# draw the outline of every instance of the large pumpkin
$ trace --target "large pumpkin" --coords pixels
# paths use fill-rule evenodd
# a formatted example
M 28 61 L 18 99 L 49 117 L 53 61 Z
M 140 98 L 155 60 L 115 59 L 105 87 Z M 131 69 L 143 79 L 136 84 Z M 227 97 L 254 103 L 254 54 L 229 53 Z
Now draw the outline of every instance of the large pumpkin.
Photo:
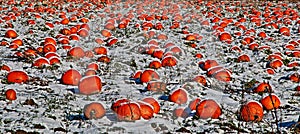
M 92 76 L 86 76 L 81 79 L 78 86 L 79 90 L 79 92 L 80 94 L 89 95 L 97 93 L 101 91 L 102 87 L 101 79 L 100 77 L 95 75 L 90 75 Z
M 249 101 L 249 102 L 242 106 L 240 110 L 240 113 L 241 119 L 247 122 L 249 121 L 253 121 L 258 122 L 262 120 L 263 116 L 263 108 L 261 104 L 259 102 L 255 101 Z
M 7 77 L 7 81 L 11 83 L 23 83 L 28 81 L 29 79 L 29 77 L 27 73 L 23 71 L 21 71 L 15 70 L 17 71 L 12 71 L 8 73 Z
M 68 70 L 64 73 L 63 74 L 61 78 L 61 82 L 64 84 L 68 85 L 72 85 L 76 86 L 78 85 L 81 78 L 82 78 L 81 74 L 76 70 L 74 69 L 70 69 Z
M 131 101 L 125 98 L 122 98 L 117 100 L 111 105 L 111 109 L 115 112 L 117 112 L 117 110 L 121 105 L 121 104 L 126 102 L 130 102 Z
M 204 100 L 199 103 L 196 108 L 196 115 L 202 119 L 206 119 L 210 118 L 215 119 L 219 118 L 219 117 L 222 113 L 221 107 L 220 107 L 218 103 L 211 99 L 206 99 L 208 100 Z
M 139 120 L 141 118 L 141 114 L 140 107 L 137 103 L 133 102 L 126 102 L 119 105 L 121 106 L 117 108 L 117 112 L 116 112 L 118 120 L 123 121 L 132 121 Z
M 187 102 L 188 98 L 188 94 L 186 90 L 182 88 L 181 88 L 174 90 L 169 96 L 169 100 L 175 103 L 180 104 L 185 104 Z

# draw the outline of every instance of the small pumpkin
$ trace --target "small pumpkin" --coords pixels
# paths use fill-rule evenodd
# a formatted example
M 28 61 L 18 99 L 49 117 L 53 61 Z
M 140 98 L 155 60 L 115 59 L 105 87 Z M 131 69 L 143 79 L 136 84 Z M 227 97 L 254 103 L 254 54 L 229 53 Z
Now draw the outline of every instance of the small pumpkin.
M 163 82 L 159 81 L 151 81 L 149 82 L 148 83 L 146 89 L 150 91 L 155 91 L 162 92 L 168 90 L 166 88 L 167 84 Z
M 194 99 L 194 100 L 190 102 L 188 107 L 193 111 L 194 109 L 195 111 L 197 106 L 201 101 L 201 99 L 199 98 L 198 98 Z
M 187 118 L 189 115 L 191 111 L 189 108 L 181 107 L 177 107 L 179 108 L 174 109 L 173 114 L 174 117 L 178 118 L 179 117 L 183 118 Z
M 13 89 L 9 89 L 5 92 L 6 98 L 6 99 L 10 101 L 15 100 L 17 99 L 17 95 L 15 90 Z
M 83 110 L 84 116 L 88 119 L 99 119 L 103 117 L 105 115 L 106 111 L 102 104 L 97 102 L 92 102 L 92 103 L 85 105 Z

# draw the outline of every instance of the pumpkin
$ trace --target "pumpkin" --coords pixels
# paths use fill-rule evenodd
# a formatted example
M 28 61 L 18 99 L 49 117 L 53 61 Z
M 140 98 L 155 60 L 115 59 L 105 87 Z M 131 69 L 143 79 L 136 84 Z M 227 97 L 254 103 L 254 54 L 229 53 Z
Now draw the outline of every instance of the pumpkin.
M 158 74 L 158 73 L 153 70 L 148 69 L 148 70 L 143 71 L 140 76 L 140 79 L 142 83 L 146 83 L 152 80 L 158 80 L 160 78 Z
M 255 101 L 250 101 L 245 104 L 243 105 L 242 106 L 240 110 L 240 115 L 242 120 L 247 122 L 252 121 L 258 122 L 262 120 L 263 118 L 263 108 L 261 104 L 259 102 Z
M 90 75 L 92 76 L 86 76 L 82 78 L 81 79 L 79 82 L 78 89 L 79 87 L 79 92 L 80 94 L 89 95 L 97 93 L 101 91 L 102 87 L 101 78 L 99 76 L 95 75 Z
M 202 75 L 197 75 L 199 76 L 195 76 L 193 79 L 193 81 L 197 82 L 198 83 L 204 85 L 202 86 L 207 86 L 207 82 L 205 77 Z
M 82 78 L 81 74 L 76 70 L 74 69 L 70 69 L 68 70 L 64 73 L 63 74 L 61 78 L 61 80 L 62 84 L 71 85 L 77 86 L 78 85 L 81 78 Z
M 44 57 L 40 57 L 34 60 L 32 65 L 33 67 L 42 68 L 45 66 L 46 66 L 50 65 L 50 61 L 46 58 Z
M 117 111 L 118 107 L 120 107 L 122 103 L 127 102 L 129 102 L 129 100 L 125 98 L 121 98 L 123 99 L 119 99 L 114 102 L 111 107 L 111 108 L 115 113 Z
M 261 93 L 268 92 L 272 92 L 272 88 L 270 84 L 266 82 L 263 82 L 259 84 L 254 90 L 255 93 Z
M 177 117 L 187 118 L 189 115 L 191 110 L 189 108 L 179 107 L 175 109 L 174 108 L 173 115 L 174 117 L 179 118 Z
M 83 110 L 84 116 L 88 119 L 99 119 L 103 117 L 105 115 L 106 111 L 102 104 L 97 102 L 92 102 L 92 103 L 85 105 Z
M 177 59 L 173 56 L 167 56 L 163 58 L 161 62 L 162 67 L 172 67 L 176 65 L 177 63 Z
M 13 89 L 9 89 L 5 92 L 6 98 L 6 99 L 12 101 L 12 100 L 16 100 L 17 98 L 16 91 Z
M 141 100 L 147 103 L 148 103 L 153 106 L 154 112 L 156 114 L 158 114 L 160 110 L 160 105 L 157 100 L 152 97 L 147 97 Z
M 28 81 L 29 79 L 29 77 L 27 73 L 23 71 L 14 70 L 16 71 L 12 71 L 8 73 L 7 77 L 7 81 L 13 83 L 24 83 Z
M 6 38 L 10 38 L 14 39 L 14 38 L 18 37 L 18 36 L 17 32 L 13 29 L 10 29 L 6 31 L 5 36 Z
M 80 47 L 75 47 L 71 48 L 68 52 L 67 55 L 72 57 L 76 59 L 82 58 L 86 55 L 85 54 L 84 50 Z
M 221 81 L 226 82 L 230 82 L 231 80 L 231 74 L 228 70 L 224 69 L 222 70 L 220 70 L 213 74 L 213 77 L 218 80 Z
M 148 120 L 152 118 L 154 113 L 154 109 L 153 106 L 148 103 L 142 101 L 138 101 L 139 107 L 140 105 L 141 116 L 142 118 Z
M 201 99 L 199 98 L 197 98 L 195 99 L 189 103 L 188 107 L 193 111 L 194 109 L 195 111 L 197 106 L 201 101 Z
M 212 67 L 220 65 L 214 60 L 209 60 L 209 59 L 203 62 L 204 61 L 202 61 L 198 63 L 199 67 L 203 70 L 206 71 Z
M 270 94 L 272 95 L 268 95 L 266 96 L 262 99 L 260 101 L 263 106 L 266 110 L 271 110 L 279 108 L 279 107 L 281 103 L 280 99 L 279 98 L 279 97 L 274 94 Z
M 131 102 L 123 102 L 125 103 L 121 103 L 121 105 L 117 108 L 117 112 L 116 112 L 118 120 L 123 121 L 132 121 L 139 120 L 141 118 L 141 114 L 140 107 L 138 104 L 139 103 Z
M 196 110 L 196 114 L 199 118 L 203 119 L 207 119 L 210 118 L 215 119 L 219 118 L 219 117 L 222 113 L 222 111 L 220 105 L 218 103 L 211 99 L 207 99 L 202 101 L 197 105 Z
M 162 92 L 168 90 L 166 88 L 167 84 L 163 82 L 157 81 L 151 81 L 149 82 L 148 83 L 146 89 L 150 91 L 155 91 Z
M 181 88 L 174 90 L 169 96 L 169 100 L 172 102 L 179 104 L 185 104 L 187 102 L 188 98 L 188 94 L 186 90 Z

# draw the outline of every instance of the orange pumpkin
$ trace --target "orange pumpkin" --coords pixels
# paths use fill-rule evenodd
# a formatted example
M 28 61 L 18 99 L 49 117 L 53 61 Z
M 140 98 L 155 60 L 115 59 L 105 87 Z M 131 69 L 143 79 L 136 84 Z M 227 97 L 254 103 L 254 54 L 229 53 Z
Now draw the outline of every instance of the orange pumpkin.
M 162 92 L 168 90 L 166 88 L 167 84 L 163 82 L 157 81 L 151 81 L 149 82 L 148 83 L 146 89 L 150 91 L 155 91 Z
M 193 81 L 194 81 L 198 83 L 204 85 L 202 86 L 207 86 L 207 82 L 205 77 L 203 75 L 199 75 L 195 77 L 194 76 Z
M 136 71 L 132 76 L 129 77 L 135 79 L 139 79 L 141 75 L 143 72 L 140 70 Z
M 52 57 L 49 59 L 50 65 L 59 64 L 61 63 L 61 61 L 59 57 Z
M 106 111 L 102 104 L 97 102 L 92 102 L 92 103 L 85 105 L 83 110 L 84 116 L 88 119 L 99 119 L 103 117 L 105 115 Z
M 91 62 L 93 63 L 88 64 L 87 69 L 92 69 L 97 71 L 99 69 L 99 65 L 95 62 Z
M 152 118 L 154 113 L 154 109 L 153 106 L 148 103 L 142 101 L 138 101 L 139 107 L 140 105 L 141 116 L 142 118 L 148 120 Z
M 300 76 L 297 72 L 292 74 L 289 76 L 289 78 L 292 82 L 299 83 L 300 81 Z
M 204 61 L 198 63 L 200 68 L 205 71 L 206 71 L 212 67 L 217 66 L 218 66 L 218 63 L 214 60 L 205 60 L 207 61 L 202 62 Z
M 87 69 L 85 72 L 85 76 L 87 76 L 96 75 L 96 71 L 93 69 Z
M 229 45 L 232 41 L 232 38 L 230 34 L 226 32 L 224 32 L 219 35 L 219 40 L 222 41 L 227 42 Z
M 206 73 L 208 77 L 210 77 L 215 73 L 218 71 L 222 70 L 225 68 L 221 66 L 215 66 L 210 68 L 209 68 Z
M 101 92 L 102 86 L 101 79 L 100 77 L 96 75 L 91 75 L 93 76 L 86 76 L 82 78 L 81 79 L 79 82 L 78 89 L 79 87 L 79 92 L 80 94 L 89 95 L 94 94 L 100 92 Z
M 6 38 L 10 38 L 14 39 L 14 38 L 18 37 L 18 35 L 16 31 L 12 29 L 10 29 L 6 31 L 5 36 Z
M 179 117 L 186 118 L 189 116 L 190 112 L 191 111 L 187 108 L 181 107 L 176 108 L 173 112 L 173 116 L 177 118 Z
M 161 62 L 162 67 L 172 67 L 176 65 L 177 63 L 177 59 L 173 56 L 167 56 L 163 58 Z
M 162 59 L 164 53 L 163 50 L 159 49 L 155 49 L 153 53 L 152 54 L 153 57 L 160 59 Z
M 108 37 L 112 36 L 111 32 L 105 29 L 101 31 L 102 36 L 107 37 Z
M 133 102 L 126 102 L 119 105 L 121 106 L 117 108 L 117 112 L 116 112 L 118 120 L 123 121 L 132 121 L 139 120 L 141 118 L 141 114 L 140 107 L 137 103 Z
M 188 98 L 188 94 L 186 90 L 181 88 L 174 90 L 169 96 L 169 100 L 175 103 L 180 104 L 185 104 L 187 102 Z
M 268 92 L 272 92 L 272 88 L 270 84 L 266 82 L 263 82 L 259 84 L 254 90 L 255 93 L 261 93 Z
M 78 85 L 81 78 L 82 78 L 81 74 L 76 70 L 74 69 L 70 69 L 68 70 L 64 73 L 63 74 L 61 78 L 61 80 L 62 84 L 71 85 L 77 86 Z
M 23 71 L 14 70 L 16 71 L 12 71 L 8 73 L 7 77 L 7 81 L 13 83 L 24 83 L 28 81 L 29 79 L 29 77 L 27 73 Z
M 151 61 L 149 64 L 149 68 L 157 69 L 162 67 L 162 65 L 160 61 L 154 60 L 155 61 Z
M 261 104 L 259 102 L 255 101 L 250 101 L 248 102 L 241 107 L 240 112 L 241 119 L 247 122 L 250 121 L 258 122 L 262 120 L 263 118 L 263 108 Z
M 152 97 L 147 97 L 141 100 L 147 103 L 148 103 L 153 106 L 154 112 L 156 114 L 158 114 L 160 110 L 160 105 L 157 100 Z
M 148 69 L 148 70 L 143 71 L 140 76 L 140 79 L 142 83 L 146 83 L 152 80 L 156 80 L 160 79 L 160 78 L 157 72 L 153 70 Z
M 70 56 L 77 59 L 79 58 L 83 58 L 85 55 L 85 54 L 84 50 L 80 47 L 75 47 L 71 48 L 68 52 L 68 56 Z
M 81 37 L 85 37 L 89 36 L 89 33 L 87 29 L 83 28 L 82 28 L 76 33 Z
M 287 27 L 282 27 L 279 29 L 279 33 L 286 36 L 290 36 L 290 29 Z
M 199 98 L 197 98 L 195 99 L 189 103 L 189 108 L 193 111 L 194 109 L 195 111 L 197 106 L 201 101 L 201 99 Z
M 111 59 L 107 56 L 105 55 L 100 56 L 97 60 L 98 62 L 109 63 L 110 63 Z
M 89 50 L 88 50 L 86 51 L 85 52 L 85 57 L 89 58 L 93 58 L 94 56 L 94 55 L 93 51 Z
M 260 101 L 263 106 L 266 110 L 271 110 L 279 108 L 279 107 L 281 103 L 281 102 L 279 98 L 279 97 L 274 94 L 270 94 L 272 95 L 268 95 L 266 96 Z
M 94 51 L 96 55 L 107 55 L 107 51 L 108 52 L 106 47 L 100 46 L 101 47 L 96 47 L 92 50 Z
M 111 109 L 115 112 L 117 112 L 117 110 L 121 105 L 121 104 L 126 102 L 130 102 L 128 99 L 124 98 L 120 99 L 119 99 L 114 102 L 111 106 Z
M 46 66 L 50 65 L 50 61 L 46 58 L 42 57 L 40 57 L 34 60 L 32 65 L 33 67 L 42 68 Z
M 225 70 L 220 70 L 213 74 L 213 77 L 218 80 L 221 81 L 226 82 L 230 82 L 231 80 L 231 74 L 228 70 L 224 69 Z
M 211 99 L 206 99 L 208 100 L 204 100 L 199 103 L 196 108 L 196 114 L 199 118 L 203 119 L 207 119 L 210 118 L 215 119 L 219 118 L 219 117 L 222 113 L 222 111 L 220 105 L 218 103 Z
M 250 58 L 247 54 L 243 54 L 241 55 L 237 58 L 237 62 L 250 62 Z
M 57 53 L 53 52 L 49 52 L 45 54 L 45 58 L 50 59 L 52 57 L 60 57 Z
M 15 90 L 13 89 L 9 89 L 5 92 L 6 98 L 6 99 L 10 101 L 15 100 L 17 99 L 17 95 Z
M 273 59 L 270 63 L 269 61 L 269 65 L 268 63 L 269 67 L 274 68 L 272 69 L 277 69 L 284 65 L 282 61 L 283 60 L 276 59 L 274 61 Z
M 45 54 L 51 52 L 56 52 L 57 50 L 55 45 L 50 43 L 48 43 L 44 45 L 43 50 L 43 51 Z
M 4 66 L 3 64 L 0 68 L 0 70 L 4 70 L 8 72 L 10 72 L 11 68 L 7 65 L 4 64 Z

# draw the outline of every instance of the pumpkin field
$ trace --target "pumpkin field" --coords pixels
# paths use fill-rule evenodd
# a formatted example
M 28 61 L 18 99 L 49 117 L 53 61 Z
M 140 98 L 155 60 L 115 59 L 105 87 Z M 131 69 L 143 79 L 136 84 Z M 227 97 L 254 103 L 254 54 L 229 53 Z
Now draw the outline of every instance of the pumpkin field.
M 114 133 L 300 133 L 300 28 L 300 2 L 294 1 L 256 1 L 252 0 L 232 1 L 168 0 L 26 0 L 0 0 L 0 133 Z

